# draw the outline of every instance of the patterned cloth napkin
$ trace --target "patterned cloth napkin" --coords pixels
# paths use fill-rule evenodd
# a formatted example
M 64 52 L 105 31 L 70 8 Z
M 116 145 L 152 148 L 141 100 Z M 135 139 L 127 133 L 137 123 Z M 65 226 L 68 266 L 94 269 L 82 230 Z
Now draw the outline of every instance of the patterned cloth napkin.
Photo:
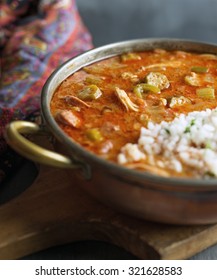
M 6 124 L 13 120 L 20 119 L 29 119 L 33 120 L 39 114 L 40 104 L 40 93 L 44 83 L 48 77 L 56 67 L 68 59 L 93 47 L 91 37 L 81 19 L 74 0 L 7 0 L 0 3 L 0 45 L 1 67 L 0 102 L 0 183 L 20 163 L 18 155 L 9 148 L 4 140 L 3 135 Z

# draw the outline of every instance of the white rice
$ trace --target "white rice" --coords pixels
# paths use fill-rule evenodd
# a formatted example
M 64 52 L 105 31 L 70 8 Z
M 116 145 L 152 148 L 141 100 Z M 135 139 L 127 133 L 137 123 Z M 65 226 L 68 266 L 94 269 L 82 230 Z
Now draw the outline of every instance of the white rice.
M 144 160 L 150 164 L 163 168 L 168 168 L 179 173 L 183 172 L 183 166 L 189 167 L 193 173 L 195 177 L 217 177 L 217 108 L 212 110 L 208 109 L 204 111 L 197 112 L 199 111 L 192 112 L 186 115 L 181 114 L 172 121 L 168 122 L 162 121 L 161 123 L 157 124 L 149 122 L 147 128 L 142 127 L 138 141 L 138 143 L 134 144 L 129 143 L 124 146 L 118 156 L 118 162 L 121 164 L 125 164 L 137 162 L 144 162 Z M 162 156 L 162 160 L 157 159 L 157 155 Z

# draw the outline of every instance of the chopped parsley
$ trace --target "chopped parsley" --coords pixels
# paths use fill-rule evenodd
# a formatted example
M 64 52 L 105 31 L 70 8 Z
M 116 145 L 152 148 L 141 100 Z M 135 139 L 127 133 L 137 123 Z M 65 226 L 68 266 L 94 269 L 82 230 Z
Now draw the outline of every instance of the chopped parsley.
M 169 129 L 165 128 L 165 132 L 166 131 L 168 135 L 171 135 L 171 133 Z
M 189 133 L 190 131 L 190 126 L 186 127 L 186 129 L 184 131 L 184 133 Z
M 187 126 L 185 130 L 184 129 L 184 133 L 190 133 L 190 130 L 191 126 L 195 125 L 195 119 L 192 119 L 190 123 L 190 126 Z

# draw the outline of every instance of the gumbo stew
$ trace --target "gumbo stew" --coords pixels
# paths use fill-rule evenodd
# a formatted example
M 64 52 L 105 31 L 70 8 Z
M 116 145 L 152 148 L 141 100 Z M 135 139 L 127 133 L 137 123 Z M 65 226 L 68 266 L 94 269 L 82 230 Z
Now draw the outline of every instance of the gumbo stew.
M 171 51 L 160 49 L 155 49 L 149 51 L 126 53 L 103 60 L 84 67 L 64 80 L 56 90 L 51 101 L 51 112 L 58 124 L 67 135 L 86 149 L 106 159 L 128 167 L 164 176 L 170 176 L 204 178 L 210 179 L 217 178 L 217 56 L 213 54 L 203 54 L 180 51 Z

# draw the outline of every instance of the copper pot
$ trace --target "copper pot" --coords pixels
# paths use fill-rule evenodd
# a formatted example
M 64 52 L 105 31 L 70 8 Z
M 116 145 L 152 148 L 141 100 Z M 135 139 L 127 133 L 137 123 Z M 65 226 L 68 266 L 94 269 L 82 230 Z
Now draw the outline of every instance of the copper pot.
M 32 143 L 19 133 L 34 133 L 43 129 L 34 123 L 20 121 L 12 122 L 7 126 L 5 136 L 7 141 L 16 151 L 30 159 L 39 163 L 71 169 L 80 170 L 81 172 L 74 171 L 72 176 L 78 176 L 79 184 L 87 191 L 99 200 L 122 212 L 144 219 L 160 222 L 174 224 L 207 224 L 217 222 L 217 179 L 210 180 L 178 178 L 166 178 L 143 172 L 128 169 L 124 167 L 105 160 L 87 151 L 71 139 L 63 132 L 55 121 L 50 112 L 50 101 L 56 88 L 62 81 L 75 72 L 85 66 L 94 62 L 126 52 L 147 50 L 155 48 L 161 48 L 172 50 L 194 51 L 199 52 L 217 54 L 217 45 L 176 39 L 140 39 L 111 44 L 94 49 L 69 60 L 54 71 L 45 84 L 42 91 L 41 100 L 41 111 L 45 125 L 56 140 L 55 148 L 56 152 L 49 151 Z

